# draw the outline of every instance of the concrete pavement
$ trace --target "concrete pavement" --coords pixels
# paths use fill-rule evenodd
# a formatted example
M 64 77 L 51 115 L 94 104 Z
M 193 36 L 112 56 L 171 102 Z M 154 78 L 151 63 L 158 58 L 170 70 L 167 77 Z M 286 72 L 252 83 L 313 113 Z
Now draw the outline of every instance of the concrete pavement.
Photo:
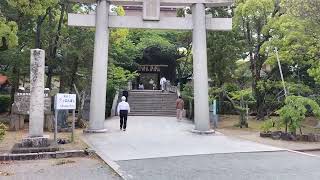
M 163 158 L 145 159 L 122 161 L 117 162 L 123 170 L 130 174 L 133 180 L 187 180 L 318 180 L 320 176 L 320 157 L 314 157 L 287 151 L 277 151 L 273 152 L 261 152 L 241 153 L 217 154 L 170 157 Z
M 195 126 L 189 121 L 177 122 L 175 118 L 169 117 L 141 117 L 136 116 L 129 117 L 127 131 L 120 131 L 118 117 L 114 117 L 105 121 L 105 127 L 110 131 L 102 134 L 86 134 L 83 138 L 97 153 L 108 164 L 124 179 L 143 180 L 210 180 L 214 179 L 229 180 L 235 179 L 246 180 L 301 180 L 305 179 L 312 180 L 318 180 L 320 176 L 320 157 L 315 155 L 310 155 L 287 150 L 240 139 L 228 137 L 218 132 L 213 135 L 202 135 L 194 134 L 190 132 Z
M 107 133 L 97 134 L 88 134 L 84 136 L 87 143 L 95 150 L 104 156 L 108 156 L 112 161 L 139 159 L 165 157 L 189 155 L 211 154 L 222 153 L 250 152 L 269 151 L 278 151 L 282 149 L 248 141 L 227 137 L 218 132 L 213 135 L 200 135 L 189 132 L 194 128 L 194 125 L 188 121 L 178 122 L 172 117 L 151 117 L 134 116 L 128 118 L 128 123 L 127 132 L 120 131 L 118 117 L 114 117 L 106 121 L 105 122 L 105 127 L 109 130 Z

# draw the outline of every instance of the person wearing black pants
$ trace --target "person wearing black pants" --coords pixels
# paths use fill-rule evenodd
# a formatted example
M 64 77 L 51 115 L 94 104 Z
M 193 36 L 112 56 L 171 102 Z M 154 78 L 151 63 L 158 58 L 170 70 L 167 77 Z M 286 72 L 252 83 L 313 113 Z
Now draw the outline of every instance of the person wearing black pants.
M 130 107 L 128 103 L 126 101 L 126 97 L 124 96 L 122 96 L 121 100 L 122 100 L 118 105 L 117 110 L 118 114 L 120 117 L 120 130 L 126 131 L 127 124 L 127 120 L 128 114 L 130 111 Z
M 120 131 L 122 128 L 125 132 L 126 129 L 127 123 L 128 110 L 120 110 Z

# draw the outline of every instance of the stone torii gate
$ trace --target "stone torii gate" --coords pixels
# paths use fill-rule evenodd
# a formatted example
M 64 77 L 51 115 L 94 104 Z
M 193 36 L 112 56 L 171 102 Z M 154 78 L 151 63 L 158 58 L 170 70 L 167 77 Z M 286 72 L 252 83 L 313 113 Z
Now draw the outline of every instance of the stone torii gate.
M 85 3 L 97 3 L 96 11 L 96 15 L 68 14 L 68 26 L 96 27 L 95 38 L 92 77 L 91 97 L 90 108 L 90 120 L 87 132 L 105 132 L 104 124 L 105 116 L 105 104 L 107 77 L 108 56 L 109 28 L 137 28 L 141 29 L 192 30 L 193 37 L 192 41 L 193 45 L 193 66 L 194 88 L 194 98 L 195 108 L 194 112 L 195 124 L 194 132 L 203 133 L 209 133 L 213 132 L 210 128 L 208 93 L 207 47 L 206 38 L 206 30 L 215 31 L 227 31 L 232 29 L 232 18 L 214 18 L 206 16 L 205 11 L 205 7 L 213 7 L 230 6 L 234 0 L 70 0 L 74 2 Z M 143 11 L 140 16 L 117 16 L 109 14 L 109 10 L 110 4 L 127 6 L 138 5 L 143 7 Z M 180 17 L 176 17 L 160 16 L 160 6 L 184 7 L 188 6 L 192 8 L 192 16 Z

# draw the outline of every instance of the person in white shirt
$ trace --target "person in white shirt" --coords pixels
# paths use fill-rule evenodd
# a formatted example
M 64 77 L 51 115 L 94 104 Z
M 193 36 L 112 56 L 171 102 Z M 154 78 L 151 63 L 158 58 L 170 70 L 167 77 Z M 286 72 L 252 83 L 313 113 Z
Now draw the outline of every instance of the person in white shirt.
M 139 83 L 138 89 L 140 90 L 144 90 L 144 86 L 143 83 Z
M 166 87 L 166 81 L 167 81 L 165 77 L 163 77 L 160 79 L 160 83 L 162 92 L 164 92 L 166 88 L 165 85 Z
M 128 103 L 126 101 L 126 97 L 124 96 L 123 95 L 121 99 L 122 101 L 118 104 L 117 109 L 118 114 L 120 117 L 120 130 L 126 131 L 127 124 L 127 120 L 128 114 L 130 111 L 130 107 Z

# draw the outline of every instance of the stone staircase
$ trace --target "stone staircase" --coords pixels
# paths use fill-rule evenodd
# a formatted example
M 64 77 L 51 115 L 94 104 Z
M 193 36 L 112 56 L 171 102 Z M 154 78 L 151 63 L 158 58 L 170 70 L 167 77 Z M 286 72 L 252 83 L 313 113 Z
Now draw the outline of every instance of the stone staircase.
M 131 112 L 128 116 L 167 116 L 172 117 L 176 115 L 175 102 L 177 97 L 175 93 L 167 92 L 163 92 L 156 90 L 157 91 L 147 90 L 133 90 L 129 92 L 128 103 L 130 104 Z

